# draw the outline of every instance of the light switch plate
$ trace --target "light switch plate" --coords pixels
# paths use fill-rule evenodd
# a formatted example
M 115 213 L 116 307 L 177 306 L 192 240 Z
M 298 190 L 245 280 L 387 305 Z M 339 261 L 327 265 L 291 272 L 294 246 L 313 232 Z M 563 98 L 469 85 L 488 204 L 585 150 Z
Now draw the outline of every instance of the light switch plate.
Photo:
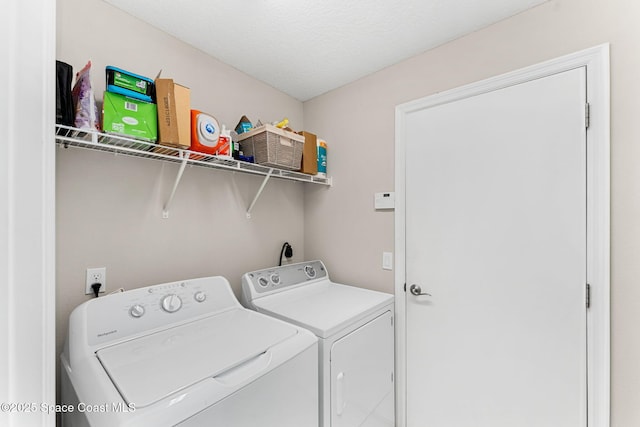
M 383 252 L 382 261 L 382 268 L 385 270 L 392 270 L 393 268 L 393 253 L 391 252 Z
M 381 209 L 395 209 L 395 192 L 383 192 L 381 193 L 375 193 L 374 200 L 374 205 L 376 210 Z

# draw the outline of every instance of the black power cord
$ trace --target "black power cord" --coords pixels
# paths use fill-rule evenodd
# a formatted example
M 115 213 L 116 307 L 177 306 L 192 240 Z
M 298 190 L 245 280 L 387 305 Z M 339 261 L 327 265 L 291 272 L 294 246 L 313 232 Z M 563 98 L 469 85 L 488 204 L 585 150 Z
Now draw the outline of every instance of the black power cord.
M 282 260 L 283 254 L 288 259 L 290 259 L 293 255 L 293 250 L 291 246 L 288 242 L 285 242 L 282 247 L 281 252 L 279 257 L 279 261 L 278 266 L 282 266 Z
M 102 287 L 101 283 L 93 283 L 91 286 L 92 289 L 96 298 L 98 297 L 100 288 Z

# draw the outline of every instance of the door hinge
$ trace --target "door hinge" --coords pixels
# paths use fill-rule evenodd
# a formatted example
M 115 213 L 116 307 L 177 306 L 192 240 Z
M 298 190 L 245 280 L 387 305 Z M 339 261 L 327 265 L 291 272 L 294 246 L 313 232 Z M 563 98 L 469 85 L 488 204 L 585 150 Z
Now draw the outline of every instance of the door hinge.
M 590 125 L 590 105 L 591 104 L 587 103 L 585 105 L 585 128 L 588 129 Z
M 590 308 L 590 299 L 591 301 L 590 292 L 590 286 L 587 282 L 585 292 L 585 302 L 586 308 Z

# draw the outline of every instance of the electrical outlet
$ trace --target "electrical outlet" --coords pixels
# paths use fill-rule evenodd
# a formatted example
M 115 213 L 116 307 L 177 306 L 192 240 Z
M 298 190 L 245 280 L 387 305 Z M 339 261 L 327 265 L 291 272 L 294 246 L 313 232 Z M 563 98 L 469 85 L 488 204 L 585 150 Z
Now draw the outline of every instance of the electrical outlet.
M 85 295 L 93 295 L 94 292 L 91 286 L 95 283 L 100 283 L 101 285 L 99 293 L 104 293 L 106 290 L 106 267 L 99 268 L 88 268 L 86 271 L 86 278 Z

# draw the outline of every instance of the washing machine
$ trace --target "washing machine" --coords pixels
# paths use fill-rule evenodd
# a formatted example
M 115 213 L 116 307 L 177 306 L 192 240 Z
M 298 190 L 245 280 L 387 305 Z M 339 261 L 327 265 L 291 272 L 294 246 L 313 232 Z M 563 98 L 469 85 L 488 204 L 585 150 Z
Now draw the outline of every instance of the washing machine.
M 318 367 L 319 385 L 320 427 L 394 427 L 394 300 L 392 295 L 332 282 L 323 261 L 317 260 L 254 271 L 244 274 L 242 278 L 242 303 L 247 307 L 312 331 L 319 339 L 319 363 Z
M 240 305 L 224 277 L 211 277 L 160 284 L 93 299 L 77 307 L 70 316 L 68 334 L 61 360 L 62 425 L 99 427 L 150 426 L 316 427 L 318 423 L 317 337 L 305 329 L 247 309 Z

